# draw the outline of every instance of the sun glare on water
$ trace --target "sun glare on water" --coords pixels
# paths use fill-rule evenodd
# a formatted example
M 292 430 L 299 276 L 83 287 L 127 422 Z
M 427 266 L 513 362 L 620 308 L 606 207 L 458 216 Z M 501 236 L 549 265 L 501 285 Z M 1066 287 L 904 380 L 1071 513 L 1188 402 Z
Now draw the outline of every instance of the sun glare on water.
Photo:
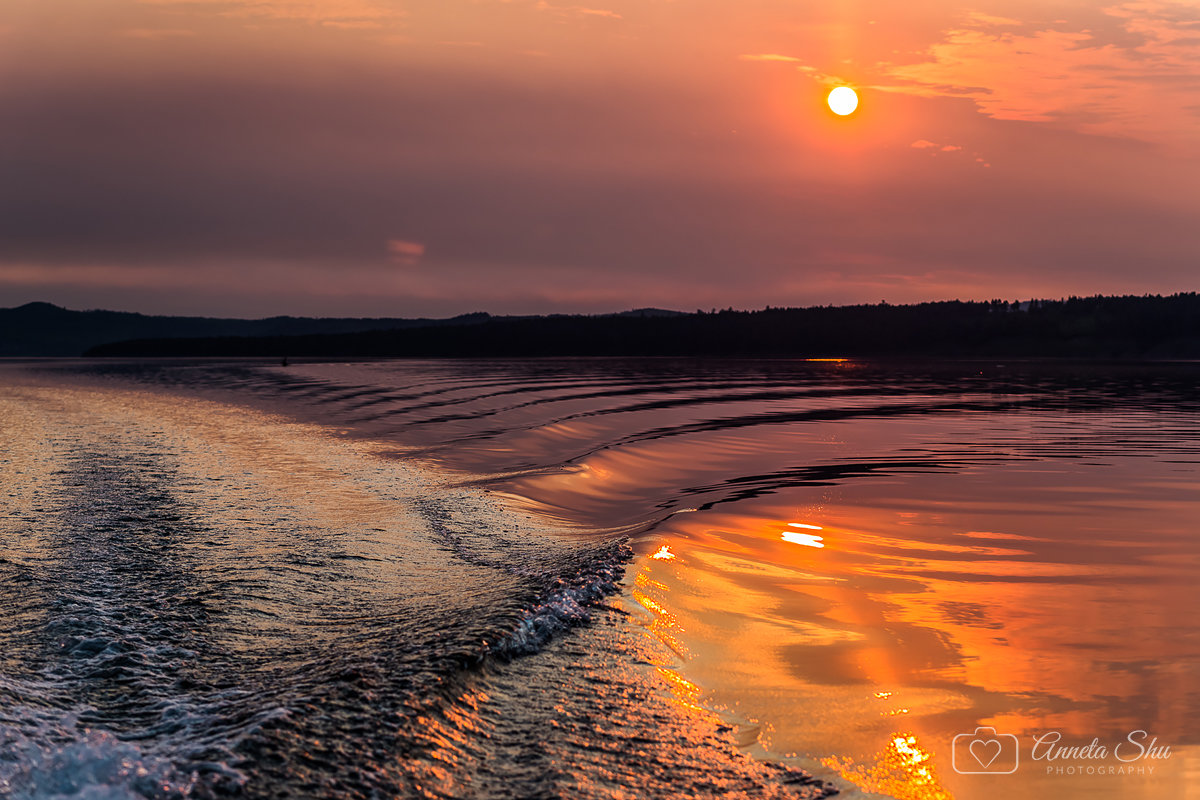
M 847 86 L 839 86 L 831 91 L 828 96 L 827 101 L 830 108 L 834 113 L 843 116 L 848 115 L 855 111 L 858 105 L 858 97 L 855 91 Z

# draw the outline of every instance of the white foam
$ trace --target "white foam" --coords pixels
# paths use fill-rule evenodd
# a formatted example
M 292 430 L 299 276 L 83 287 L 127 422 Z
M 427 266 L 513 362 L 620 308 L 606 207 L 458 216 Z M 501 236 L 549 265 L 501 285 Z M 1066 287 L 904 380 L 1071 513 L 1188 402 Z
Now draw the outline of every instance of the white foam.
M 86 729 L 75 729 L 73 717 L 67 716 L 54 722 L 43 721 L 29 731 L 23 726 L 0 723 L 0 795 L 18 800 L 139 800 L 150 798 L 166 800 L 187 797 L 197 782 L 197 774 L 183 775 L 167 760 L 146 753 L 132 743 L 119 740 L 111 733 Z
M 622 546 L 610 549 L 608 559 L 596 563 L 592 570 L 568 584 L 564 581 L 541 602 L 526 611 L 514 630 L 490 649 L 493 654 L 503 657 L 510 657 L 535 652 L 540 649 L 552 638 L 573 627 L 590 621 L 589 608 L 606 596 L 615 592 L 624 571 L 624 564 L 629 556 L 629 548 Z

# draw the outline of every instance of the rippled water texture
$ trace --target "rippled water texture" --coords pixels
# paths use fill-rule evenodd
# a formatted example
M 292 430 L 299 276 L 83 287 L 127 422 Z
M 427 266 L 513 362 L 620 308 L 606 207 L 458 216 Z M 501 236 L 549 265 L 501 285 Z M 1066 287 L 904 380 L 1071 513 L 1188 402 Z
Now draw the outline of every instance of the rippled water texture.
M 77 748 L 110 760 L 127 752 L 165 791 L 368 795 L 377 789 L 451 796 L 633 796 L 820 791 L 788 773 L 746 761 L 727 744 L 736 735 L 751 753 L 805 767 L 845 791 L 917 798 L 1188 796 L 1200 782 L 1200 369 L 1193 365 L 914 365 L 596 360 L 318 364 L 84 364 L 25 379 L 4 392 L 6 498 L 0 591 L 16 613 L 0 621 L 0 698 L 13 701 L 2 730 L 30 752 L 0 772 L 33 786 Z M 1064 744 L 1112 743 L 1141 728 L 1172 752 L 1119 775 L 1116 760 L 1060 762 L 1092 771 L 1057 774 L 1028 751 L 1033 735 L 1059 730 Z M 1021 738 L 1015 774 L 958 774 L 953 739 L 982 725 Z M 623 540 L 627 537 L 636 553 L 619 588 Z M 724 736 L 704 711 L 718 710 L 736 729 Z

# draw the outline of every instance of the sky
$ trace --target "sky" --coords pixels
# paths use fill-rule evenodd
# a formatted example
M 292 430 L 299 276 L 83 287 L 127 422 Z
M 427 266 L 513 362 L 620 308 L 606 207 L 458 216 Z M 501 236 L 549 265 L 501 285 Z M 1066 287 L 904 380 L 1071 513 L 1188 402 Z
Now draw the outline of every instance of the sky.
M 649 306 L 682 309 L 1159 293 L 1200 290 L 1200 0 L 1093 1 L 1089 0 L 883 0 L 346 0 L 0 0 L 0 307 L 41 299 L 70 307 L 213 315 L 442 316 L 481 310 L 497 313 L 602 312 Z M 824 99 L 839 84 L 857 89 L 860 108 L 845 118 L 831 113 Z

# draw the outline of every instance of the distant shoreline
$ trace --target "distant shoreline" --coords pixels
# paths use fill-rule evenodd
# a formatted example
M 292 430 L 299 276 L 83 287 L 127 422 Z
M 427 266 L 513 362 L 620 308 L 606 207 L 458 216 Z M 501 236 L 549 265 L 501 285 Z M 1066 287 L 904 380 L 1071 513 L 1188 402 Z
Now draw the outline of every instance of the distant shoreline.
M 1063 300 L 995 301 L 943 301 L 904 305 L 889 304 L 683 312 L 650 308 L 600 315 L 495 316 L 479 312 L 446 319 L 276 317 L 258 320 L 160 316 L 108 311 L 75 311 L 40 302 L 0 311 L 0 358 L 47 357 L 213 357 L 284 358 L 695 357 L 776 358 L 1032 358 L 1147 361 L 1200 358 L 1200 296 L 1193 292 L 1170 295 L 1073 297 Z
M 1019 303 L 951 301 L 898 306 L 887 304 L 794 309 L 732 310 L 665 315 L 560 316 L 474 320 L 468 323 L 304 335 L 168 337 L 134 339 L 89 347 L 87 357 L 332 357 L 663 357 L 864 358 L 1029 358 L 1163 360 L 1200 358 L 1200 297 L 1195 292 L 1169 296 L 1076 298 Z

